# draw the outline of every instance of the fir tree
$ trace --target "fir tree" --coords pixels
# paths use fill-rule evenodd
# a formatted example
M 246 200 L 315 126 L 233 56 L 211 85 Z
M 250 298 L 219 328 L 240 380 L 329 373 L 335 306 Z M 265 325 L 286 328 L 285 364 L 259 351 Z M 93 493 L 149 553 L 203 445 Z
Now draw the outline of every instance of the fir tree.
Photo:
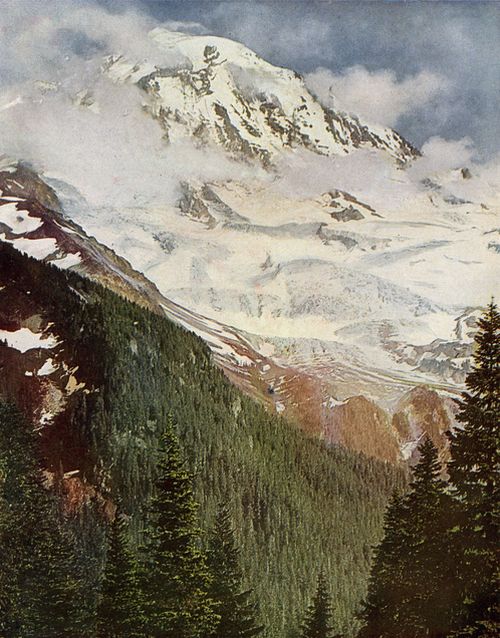
M 456 575 L 451 545 L 449 516 L 452 511 L 452 504 L 445 481 L 441 479 L 441 467 L 436 449 L 430 439 L 426 439 L 419 447 L 420 459 L 414 470 L 414 477 L 408 494 L 404 497 L 394 497 L 388 509 L 385 522 L 384 537 L 376 553 L 366 602 L 362 617 L 366 624 L 360 633 L 360 637 L 390 636 L 403 638 L 407 636 L 443 636 L 453 627 Z
M 331 623 L 332 619 L 331 602 L 326 580 L 325 574 L 321 571 L 318 577 L 316 591 L 306 612 L 302 628 L 301 638 L 334 638 Z
M 473 367 L 466 379 L 467 390 L 462 396 L 458 418 L 462 425 L 449 434 L 451 458 L 448 469 L 460 505 L 461 515 L 459 530 L 455 537 L 456 557 L 462 573 L 462 585 L 461 602 L 466 608 L 464 616 L 467 622 L 473 624 L 477 620 L 486 621 L 498 608 L 499 522 L 500 508 L 500 316 L 496 304 L 492 301 L 483 317 L 478 322 L 479 330 L 475 340 L 476 344 Z
M 164 437 L 164 445 L 161 455 L 155 496 L 152 503 L 150 521 L 145 548 L 145 557 L 142 576 L 143 586 L 146 598 L 146 634 L 158 638 L 197 638 L 210 635 L 219 617 L 214 611 L 214 604 L 208 593 L 210 581 L 205 559 L 199 547 L 200 541 L 196 515 L 197 505 L 193 496 L 191 476 L 185 468 L 174 429 L 173 421 L 169 418 Z
M 359 634 L 359 638 L 370 638 L 376 636 L 398 636 L 399 620 L 394 608 L 398 600 L 404 593 L 407 588 L 406 579 L 406 571 L 402 563 L 403 552 L 406 547 L 409 535 L 406 524 L 402 524 L 407 518 L 407 508 L 402 496 L 394 494 L 387 509 L 384 520 L 384 533 L 382 541 L 376 549 L 371 571 L 367 596 L 360 616 L 365 625 Z
M 239 562 L 240 558 L 230 517 L 229 511 L 225 506 L 218 510 L 215 524 L 209 540 L 208 563 L 213 577 L 210 594 L 216 605 L 216 610 L 220 618 L 216 628 L 212 635 L 213 638 L 248 638 L 256 636 L 262 632 L 263 628 L 257 621 L 257 605 L 251 601 L 252 590 L 243 590 L 243 578 Z
M 103 580 L 101 588 L 101 600 L 98 608 L 97 629 L 99 638 L 132 638 L 141 635 L 140 631 L 142 623 L 141 614 L 140 595 L 136 562 L 129 547 L 128 532 L 128 526 L 124 516 L 117 513 L 108 531 L 106 560 Z
M 76 569 L 72 536 L 66 528 L 57 506 L 55 498 L 44 488 L 36 460 L 35 446 L 31 427 L 13 406 L 0 404 L 0 522 L 0 582 L 2 586 L 2 597 L 0 627 L 3 638 L 73 638 L 86 635 L 89 619 L 84 617 L 79 606 L 79 575 Z
M 456 594 L 457 572 L 453 549 L 451 528 L 454 520 L 454 509 L 452 500 L 448 492 L 448 485 L 442 478 L 443 469 L 438 457 L 438 451 L 430 439 L 426 439 L 419 447 L 420 459 L 414 470 L 414 477 L 406 500 L 407 514 L 408 544 L 401 549 L 406 553 L 406 562 L 408 590 L 407 600 L 401 610 L 400 628 L 404 630 L 403 635 L 445 636 L 453 625 L 455 614 L 454 606 Z

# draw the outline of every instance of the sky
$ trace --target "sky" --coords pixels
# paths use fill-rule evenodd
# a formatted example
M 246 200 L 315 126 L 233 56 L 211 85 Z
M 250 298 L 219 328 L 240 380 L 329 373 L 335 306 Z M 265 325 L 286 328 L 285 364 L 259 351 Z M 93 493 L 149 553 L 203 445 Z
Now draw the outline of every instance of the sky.
M 394 126 L 411 141 L 421 147 L 432 135 L 452 140 L 471 138 L 478 158 L 488 159 L 499 152 L 500 124 L 498 113 L 500 89 L 500 3 L 469 0 L 449 2 L 433 1 L 387 2 L 350 0 L 345 2 L 304 0 L 299 2 L 289 1 L 248 2 L 197 0 L 101 0 L 100 4 L 113 12 L 122 12 L 131 8 L 143 12 L 159 21 L 174 23 L 179 30 L 202 31 L 232 38 L 244 43 L 270 62 L 291 68 L 309 77 L 313 86 L 325 95 L 331 86 L 338 95 L 337 105 L 384 124 Z

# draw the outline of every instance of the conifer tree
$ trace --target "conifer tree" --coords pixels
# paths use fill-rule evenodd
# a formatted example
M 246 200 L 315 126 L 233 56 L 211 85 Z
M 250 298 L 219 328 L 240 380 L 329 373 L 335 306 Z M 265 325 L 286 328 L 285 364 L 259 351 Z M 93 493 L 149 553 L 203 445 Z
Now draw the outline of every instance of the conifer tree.
M 117 513 L 108 531 L 106 560 L 103 580 L 101 588 L 101 598 L 97 613 L 97 632 L 99 638 L 134 638 L 141 635 L 141 600 L 138 579 L 137 566 L 129 546 L 127 523 L 124 516 Z
M 376 553 L 366 602 L 362 617 L 366 624 L 360 634 L 361 637 L 382 636 L 404 637 L 409 636 L 444 636 L 453 627 L 456 575 L 449 531 L 450 527 L 449 518 L 452 507 L 451 497 L 447 493 L 446 483 L 441 477 L 441 468 L 436 447 L 427 438 L 419 447 L 420 460 L 414 470 L 414 477 L 408 494 L 404 497 L 394 497 L 388 509 L 385 521 L 384 537 Z
M 243 585 L 243 578 L 239 562 L 239 551 L 237 547 L 234 532 L 232 528 L 229 510 L 225 507 L 221 507 L 217 514 L 215 524 L 209 539 L 208 563 L 212 574 L 212 585 L 209 593 L 216 604 L 216 612 L 221 617 L 211 638 L 248 638 L 259 635 L 263 631 L 263 627 L 257 621 L 257 605 L 251 601 L 252 590 L 244 590 Z
M 0 582 L 3 588 L 0 612 L 0 634 L 4 638 L 73 638 L 86 635 L 89 618 L 84 618 L 79 605 L 79 583 L 75 563 L 73 540 L 65 526 L 58 509 L 55 498 L 43 486 L 36 458 L 33 434 L 31 428 L 14 406 L 0 404 L 0 527 Z
M 407 600 L 401 610 L 400 628 L 414 635 L 443 637 L 453 626 L 455 614 L 454 606 L 456 597 L 457 571 L 453 549 L 451 528 L 454 518 L 454 508 L 447 484 L 442 477 L 443 469 L 438 457 L 438 452 L 431 440 L 427 437 L 419 447 L 420 460 L 414 470 L 414 475 L 406 501 L 407 521 L 407 545 L 401 549 L 406 555 L 408 594 Z
M 208 593 L 210 583 L 209 574 L 204 555 L 200 549 L 200 534 L 197 524 L 197 508 L 192 489 L 192 479 L 185 467 L 175 432 L 173 422 L 170 417 L 164 434 L 155 495 L 152 502 L 149 527 L 146 540 L 142 579 L 145 596 L 146 634 L 158 638 L 198 638 L 209 636 L 216 624 L 218 617 L 214 610 L 214 604 Z
M 302 628 L 301 638 L 334 638 L 331 623 L 332 619 L 331 602 L 330 596 L 327 585 L 325 574 L 321 571 L 318 577 L 316 591 L 306 612 Z
M 405 522 L 408 518 L 406 505 L 403 497 L 398 494 L 394 494 L 387 508 L 384 519 L 384 535 L 380 544 L 376 549 L 371 571 L 367 596 L 360 616 L 364 625 L 359 634 L 359 638 L 370 638 L 376 636 L 398 636 L 399 621 L 398 616 L 394 612 L 394 606 L 407 589 L 405 568 L 402 563 L 403 555 L 403 548 L 407 547 L 409 533 Z
M 455 537 L 455 550 L 462 574 L 462 584 L 461 601 L 465 609 L 465 621 L 473 624 L 475 620 L 484 621 L 497 615 L 499 580 L 498 572 L 500 560 L 498 541 L 499 537 L 500 493 L 500 314 L 493 300 L 478 323 L 479 330 L 475 340 L 476 347 L 472 369 L 466 379 L 467 392 L 463 393 L 458 418 L 462 425 L 449 434 L 451 458 L 448 468 L 450 479 L 456 491 L 461 511 L 459 530 Z

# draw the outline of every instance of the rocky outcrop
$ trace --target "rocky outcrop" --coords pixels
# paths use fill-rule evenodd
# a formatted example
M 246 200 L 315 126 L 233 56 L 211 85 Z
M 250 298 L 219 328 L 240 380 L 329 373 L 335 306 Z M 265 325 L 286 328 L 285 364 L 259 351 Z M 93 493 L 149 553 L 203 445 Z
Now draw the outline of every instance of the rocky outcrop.
M 333 409 L 331 420 L 326 426 L 326 435 L 327 439 L 368 455 L 394 463 L 398 463 L 401 457 L 397 434 L 388 414 L 374 402 L 363 396 L 355 396 Z
M 418 461 L 418 454 L 417 449 L 420 442 L 426 437 L 430 438 L 439 451 L 442 461 L 447 461 L 449 444 L 446 434 L 453 426 L 454 418 L 457 408 L 455 402 L 441 396 L 436 391 L 423 386 L 412 389 L 399 400 L 392 420 L 393 426 L 399 437 L 403 459 L 413 464 Z
M 345 222 L 364 219 L 364 215 L 357 209 L 350 205 L 349 207 L 336 211 L 331 212 L 330 216 L 337 221 Z

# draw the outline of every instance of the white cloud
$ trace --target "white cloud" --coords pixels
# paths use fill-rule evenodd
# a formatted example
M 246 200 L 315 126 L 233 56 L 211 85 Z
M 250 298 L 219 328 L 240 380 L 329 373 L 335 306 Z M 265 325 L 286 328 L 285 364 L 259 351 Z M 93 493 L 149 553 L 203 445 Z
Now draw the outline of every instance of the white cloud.
M 449 84 L 445 78 L 429 71 L 425 71 L 406 77 L 399 81 L 395 73 L 389 70 L 370 71 L 361 66 L 353 66 L 338 74 L 321 67 L 306 76 L 305 80 L 308 87 L 324 105 L 354 113 L 367 121 L 394 127 L 402 116 L 416 112 L 446 94 Z
M 179 21 L 171 20 L 163 23 L 162 26 L 167 29 L 173 31 L 177 31 L 194 34 L 205 34 L 208 32 L 205 26 L 199 22 L 189 21 Z
M 274 189 L 288 196 L 303 197 L 315 197 L 320 193 L 335 189 L 345 190 L 380 211 L 401 210 L 421 199 L 426 204 L 429 192 L 422 180 L 428 177 L 442 185 L 444 195 L 448 194 L 476 202 L 483 202 L 492 206 L 498 206 L 500 187 L 500 154 L 485 164 L 475 161 L 476 151 L 470 139 L 450 140 L 433 137 L 422 146 L 423 156 L 413 162 L 412 166 L 401 171 L 386 154 L 367 149 L 359 149 L 345 156 L 325 157 L 306 150 L 298 150 L 282 155 L 278 173 L 273 182 Z M 461 169 L 467 167 L 470 171 L 470 179 L 464 179 Z
M 11 77 L 2 91 L 0 102 L 0 153 L 29 162 L 39 171 L 72 184 L 94 205 L 113 206 L 173 203 L 178 196 L 178 182 L 192 178 L 206 180 L 238 178 L 246 169 L 228 158 L 220 148 L 196 148 L 190 140 L 176 144 L 165 144 L 161 125 L 143 110 L 149 97 L 135 86 L 115 84 L 99 70 L 106 53 L 123 54 L 132 61 L 152 60 L 159 65 L 178 62 L 179 54 L 161 51 L 147 33 L 159 24 L 134 11 L 112 14 L 97 6 L 80 5 L 63 0 L 45 4 L 41 12 L 34 4 L 32 14 L 26 12 L 27 4 L 7 3 L 6 11 L 0 12 L 0 32 L 8 34 L 8 42 L 0 41 L 0 68 L 3 53 L 9 56 L 8 65 L 18 71 L 17 83 Z M 87 94 L 93 103 L 92 109 L 82 106 L 75 98 L 77 94 Z
M 26 2 L 8 2 L 3 4 L 0 13 L 0 84 L 14 84 L 22 81 L 45 80 L 55 81 L 66 80 L 71 75 L 78 77 L 86 60 L 107 54 L 125 55 L 128 59 L 139 62 L 152 56 L 159 65 L 172 63 L 167 52 L 161 52 L 155 44 L 147 35 L 158 23 L 143 13 L 130 9 L 121 13 L 110 13 L 102 8 L 88 3 L 79 4 L 69 0 L 46 0 L 42 3 Z
M 420 179 L 426 176 L 460 168 L 468 167 L 475 158 L 476 152 L 472 140 L 468 138 L 464 138 L 457 140 L 447 140 L 438 136 L 434 136 L 425 142 L 421 149 L 422 157 L 416 160 L 409 171 L 415 179 Z
M 195 147 L 189 139 L 175 144 L 165 144 L 161 125 L 142 109 L 146 98 L 137 87 L 126 85 L 115 85 L 104 76 L 93 86 L 91 94 L 98 108 L 93 110 L 73 102 L 72 97 L 62 89 L 28 99 L 0 112 L 0 150 L 9 156 L 23 159 L 51 177 L 61 179 L 75 186 L 95 206 L 151 204 L 173 204 L 179 195 L 178 186 L 181 181 L 192 178 L 207 181 L 218 179 L 235 179 L 245 175 L 246 168 L 229 159 L 221 149 L 207 147 L 202 149 Z

